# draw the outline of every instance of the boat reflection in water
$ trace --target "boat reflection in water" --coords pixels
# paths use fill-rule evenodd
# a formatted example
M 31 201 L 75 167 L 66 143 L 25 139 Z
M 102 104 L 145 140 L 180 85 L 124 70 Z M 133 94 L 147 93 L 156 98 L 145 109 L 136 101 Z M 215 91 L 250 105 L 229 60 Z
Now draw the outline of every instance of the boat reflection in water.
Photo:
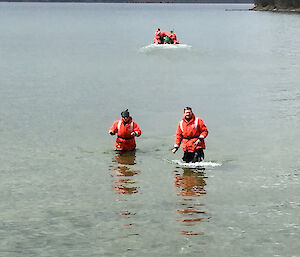
M 176 210 L 180 215 L 180 219 L 176 220 L 182 224 L 183 228 L 180 232 L 181 234 L 189 236 L 202 235 L 204 232 L 199 231 L 200 227 L 199 223 L 208 220 L 205 210 L 205 206 L 201 201 L 206 194 L 205 185 L 206 187 L 205 176 L 205 169 L 194 169 L 182 168 L 182 171 L 174 171 L 174 184 L 177 189 L 177 195 L 179 199 L 179 203 L 180 207 Z
M 135 156 L 135 151 L 128 151 L 126 152 L 117 152 L 114 158 L 113 162 L 115 162 L 119 165 L 117 165 L 112 168 L 113 176 L 113 182 L 115 191 L 119 194 L 133 194 L 138 193 L 138 188 L 139 187 L 135 186 L 137 182 L 135 181 L 134 176 L 139 175 L 140 171 L 132 169 L 130 166 L 132 166 L 135 164 L 136 154 Z

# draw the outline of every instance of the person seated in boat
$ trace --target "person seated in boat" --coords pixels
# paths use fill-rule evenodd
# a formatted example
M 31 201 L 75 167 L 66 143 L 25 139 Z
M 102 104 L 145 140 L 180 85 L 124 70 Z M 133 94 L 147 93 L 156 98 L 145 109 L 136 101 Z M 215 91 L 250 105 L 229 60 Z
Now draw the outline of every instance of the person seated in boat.
M 155 30 L 155 35 L 153 41 L 154 44 L 161 44 L 162 42 L 162 38 L 160 28 L 157 28 L 156 32 Z
M 169 31 L 161 31 L 161 35 L 162 39 L 161 43 L 164 44 L 165 44 L 165 40 L 167 40 L 167 44 L 171 43 L 170 42 L 170 39 L 169 41 L 171 34 Z
M 164 36 L 163 40 L 164 44 L 171 44 L 171 40 L 169 36 Z
M 178 42 L 177 37 L 173 30 L 170 31 L 171 36 L 170 34 L 171 43 L 174 44 L 179 44 L 179 40 Z

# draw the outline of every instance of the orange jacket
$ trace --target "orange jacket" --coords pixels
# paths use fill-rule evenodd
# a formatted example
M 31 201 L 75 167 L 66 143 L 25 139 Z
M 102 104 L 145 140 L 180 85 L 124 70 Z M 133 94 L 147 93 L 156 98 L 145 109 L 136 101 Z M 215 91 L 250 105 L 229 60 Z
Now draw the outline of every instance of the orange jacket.
M 172 34 L 171 32 L 170 38 L 174 40 L 178 39 L 177 38 L 176 34 L 173 32 Z
M 160 38 L 158 39 L 154 38 L 153 40 L 153 44 L 161 44 L 161 42 Z
M 160 38 L 161 36 L 161 31 L 160 30 L 156 30 L 155 33 L 155 38 Z
M 140 136 L 141 135 L 141 131 L 138 125 L 134 122 L 133 122 L 131 117 L 130 116 L 128 123 L 124 124 L 122 117 L 120 120 L 115 121 L 109 131 L 110 132 L 117 133 L 117 137 L 115 142 L 115 146 L 116 150 L 134 150 L 136 147 L 135 136 Z M 135 131 L 136 135 L 134 136 L 130 134 Z
M 173 44 L 179 43 L 178 42 L 177 37 L 175 33 L 173 33 L 175 32 L 171 33 L 170 37 L 173 42 Z
M 186 121 L 185 116 L 183 116 L 181 121 L 178 124 L 176 132 L 175 143 L 174 147 L 179 147 L 182 142 L 182 147 L 183 151 L 194 152 L 195 150 L 200 148 L 205 149 L 205 143 L 204 139 L 208 134 L 208 131 L 206 126 L 201 118 L 195 118 L 195 114 L 192 114 L 192 117 L 190 121 Z M 200 135 L 203 139 L 201 140 L 199 146 L 194 143 L 199 139 Z
M 170 37 L 171 35 L 172 34 L 168 31 L 161 31 L 161 35 L 162 37 L 166 36 Z
M 160 44 L 161 42 L 161 31 L 160 30 L 156 30 L 155 33 L 155 35 L 153 41 L 154 44 Z

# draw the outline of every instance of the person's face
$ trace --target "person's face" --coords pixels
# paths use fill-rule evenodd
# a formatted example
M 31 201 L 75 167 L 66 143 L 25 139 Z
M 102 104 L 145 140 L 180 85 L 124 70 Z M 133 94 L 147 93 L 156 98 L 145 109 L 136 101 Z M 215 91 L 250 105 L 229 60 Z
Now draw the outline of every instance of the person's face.
M 123 117 L 123 122 L 126 123 L 129 121 L 129 117 Z
M 184 114 L 186 119 L 190 119 L 192 116 L 192 111 L 188 109 L 184 111 Z

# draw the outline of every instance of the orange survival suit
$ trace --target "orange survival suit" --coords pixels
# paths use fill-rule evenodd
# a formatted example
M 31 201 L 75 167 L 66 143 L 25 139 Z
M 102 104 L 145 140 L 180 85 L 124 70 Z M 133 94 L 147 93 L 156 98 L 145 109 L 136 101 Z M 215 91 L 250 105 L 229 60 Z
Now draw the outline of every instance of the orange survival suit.
M 153 41 L 154 44 L 163 44 L 164 42 L 164 37 L 166 37 L 166 36 L 170 38 L 171 37 L 171 33 L 168 31 L 162 31 L 157 29 L 155 33 L 155 35 Z
M 171 32 L 170 38 L 172 42 L 172 44 L 179 44 L 179 40 L 178 42 L 177 37 L 175 33 L 173 32 Z
M 158 29 L 155 31 L 155 35 L 153 41 L 154 44 L 161 44 L 161 36 L 162 38 L 160 29 Z
M 136 147 L 135 136 L 138 136 L 137 137 L 141 135 L 141 131 L 139 127 L 136 123 L 132 121 L 132 117 L 129 117 L 129 121 L 125 124 L 122 117 L 120 120 L 115 121 L 109 131 L 109 133 L 113 134 L 117 134 L 117 137 L 115 142 L 115 146 L 116 150 L 126 151 L 129 150 L 134 150 Z M 132 132 L 135 132 L 135 135 L 132 135 Z
M 161 35 L 162 37 L 166 36 L 170 37 L 171 35 L 172 34 L 168 31 L 161 31 Z
M 179 147 L 181 143 L 183 151 L 188 152 L 194 152 L 198 149 L 205 149 L 205 143 L 204 138 L 208 135 L 208 131 L 206 126 L 201 118 L 196 118 L 194 114 L 195 113 L 192 113 L 192 117 L 188 122 L 183 114 L 182 118 L 183 119 L 179 122 L 177 127 L 174 147 Z M 200 144 L 196 145 L 195 143 L 200 137 L 201 139 Z
M 169 44 L 170 42 L 171 41 L 166 42 L 164 38 L 166 37 L 170 38 L 171 34 L 169 31 L 161 31 L 161 36 L 163 40 L 163 42 L 161 43 L 165 44 Z

